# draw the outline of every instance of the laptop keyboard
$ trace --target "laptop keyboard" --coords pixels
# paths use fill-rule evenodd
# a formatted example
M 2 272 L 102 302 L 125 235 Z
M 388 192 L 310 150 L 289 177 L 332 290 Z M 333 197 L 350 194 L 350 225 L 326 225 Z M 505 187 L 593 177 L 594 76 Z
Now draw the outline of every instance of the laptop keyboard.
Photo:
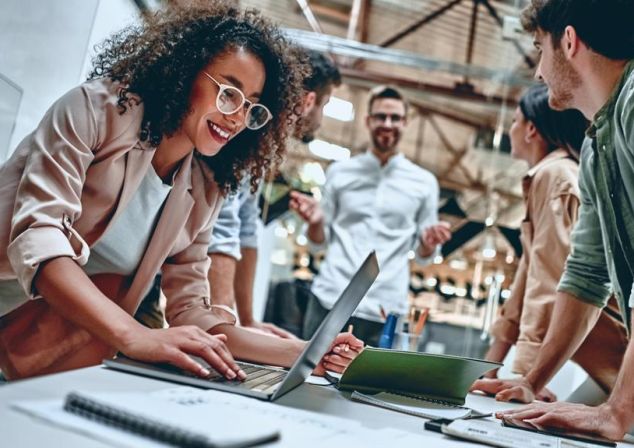
M 273 392 L 284 379 L 288 372 L 276 369 L 267 368 L 245 363 L 237 362 L 238 366 L 248 375 L 244 381 L 228 380 L 216 371 L 210 368 L 210 375 L 204 379 L 209 381 L 224 384 L 256 391 L 266 392 Z

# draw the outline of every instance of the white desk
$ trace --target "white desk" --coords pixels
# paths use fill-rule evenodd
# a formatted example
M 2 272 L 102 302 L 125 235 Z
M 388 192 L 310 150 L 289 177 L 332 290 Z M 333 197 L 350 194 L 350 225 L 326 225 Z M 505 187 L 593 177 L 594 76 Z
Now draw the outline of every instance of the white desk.
M 149 392 L 174 386 L 174 384 L 109 370 L 103 367 L 94 367 L 12 383 L 0 387 L 0 447 L 67 448 L 102 448 L 106 445 L 100 442 L 78 434 L 36 421 L 29 417 L 10 408 L 9 403 L 26 399 L 62 398 L 71 390 L 86 390 L 119 392 L 132 391 Z M 359 421 L 365 427 L 377 429 L 388 427 L 439 437 L 443 436 L 423 429 L 424 419 L 350 401 L 346 395 L 329 386 L 319 386 L 304 384 L 281 398 L 275 404 L 337 416 Z M 517 407 L 516 404 L 499 403 L 490 398 L 470 394 L 467 399 L 467 405 L 481 411 L 493 411 Z M 464 443 L 465 447 L 478 445 Z M 632 446 L 628 444 L 619 444 L 624 447 Z

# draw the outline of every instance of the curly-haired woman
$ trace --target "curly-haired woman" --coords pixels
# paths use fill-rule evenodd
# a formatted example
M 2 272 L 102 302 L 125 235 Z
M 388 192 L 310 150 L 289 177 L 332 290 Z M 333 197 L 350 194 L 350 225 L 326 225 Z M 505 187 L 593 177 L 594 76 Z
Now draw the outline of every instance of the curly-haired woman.
M 208 265 L 207 249 L 212 225 L 224 197 L 248 174 L 254 187 L 268 166 L 282 158 L 288 126 L 295 120 L 294 106 L 301 100 L 303 66 L 276 28 L 252 10 L 243 13 L 227 5 L 209 2 L 205 5 L 158 13 L 139 27 L 130 27 L 108 39 L 89 80 L 66 94 L 51 106 L 38 127 L 22 141 L 9 161 L 0 170 L 0 369 L 10 380 L 97 364 L 117 351 L 140 360 L 169 362 L 201 376 L 209 372 L 187 355 L 198 355 L 229 379 L 245 377 L 231 356 L 288 366 L 303 348 L 304 342 L 267 338 L 234 326 L 235 316 L 228 310 L 210 305 L 207 277 Z M 163 275 L 162 288 L 168 300 L 166 312 L 170 329 L 143 328 L 131 316 L 159 269 Z M 332 343 L 350 345 L 353 349 L 339 355 L 331 353 L 321 366 L 341 371 L 363 344 L 350 335 L 342 334 Z

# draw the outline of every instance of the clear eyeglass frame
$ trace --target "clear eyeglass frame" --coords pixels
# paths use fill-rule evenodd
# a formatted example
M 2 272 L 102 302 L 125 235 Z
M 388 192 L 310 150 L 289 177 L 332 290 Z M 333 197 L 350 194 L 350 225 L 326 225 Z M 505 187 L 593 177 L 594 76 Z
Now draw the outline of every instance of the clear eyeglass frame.
M 207 72 L 202 72 L 218 86 L 218 93 L 216 97 L 216 108 L 222 113 L 226 115 L 234 114 L 247 104 L 247 108 L 245 114 L 245 123 L 246 127 L 252 130 L 261 129 L 274 117 L 267 107 L 262 104 L 249 101 L 241 90 L 233 86 L 225 84 L 219 82 Z

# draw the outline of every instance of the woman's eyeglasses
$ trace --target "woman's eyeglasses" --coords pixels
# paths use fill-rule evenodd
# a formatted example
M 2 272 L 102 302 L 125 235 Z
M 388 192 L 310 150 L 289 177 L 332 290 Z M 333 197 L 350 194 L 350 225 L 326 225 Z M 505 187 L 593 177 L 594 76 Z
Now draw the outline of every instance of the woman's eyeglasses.
M 256 130 L 261 128 L 267 124 L 273 116 L 266 106 L 258 103 L 253 103 L 246 99 L 242 91 L 234 86 L 220 83 L 206 72 L 202 72 L 217 85 L 219 89 L 216 99 L 216 107 L 222 114 L 230 115 L 235 113 L 247 105 L 245 116 L 245 123 L 246 127 L 252 130 Z

